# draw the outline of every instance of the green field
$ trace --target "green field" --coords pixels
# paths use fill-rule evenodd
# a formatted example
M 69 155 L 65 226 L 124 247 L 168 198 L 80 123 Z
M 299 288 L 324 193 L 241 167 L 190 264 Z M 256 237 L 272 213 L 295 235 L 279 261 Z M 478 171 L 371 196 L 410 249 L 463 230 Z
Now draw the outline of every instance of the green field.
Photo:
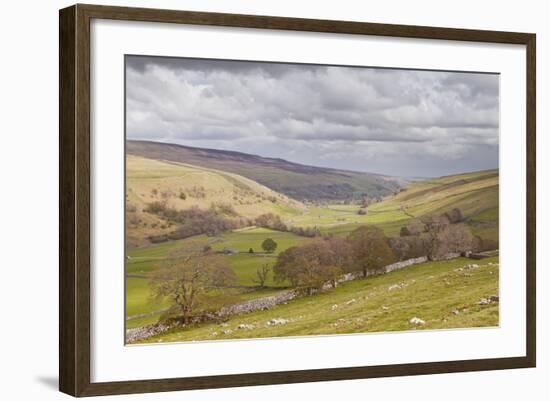
M 224 256 L 236 273 L 239 285 L 244 287 L 239 296 L 241 301 L 272 295 L 286 289 L 286 283 L 274 283 L 272 274 L 265 283 L 269 288 L 259 289 L 254 281 L 257 269 L 266 263 L 271 266 L 275 263 L 277 254 L 291 246 L 308 241 L 309 239 L 285 232 L 279 232 L 267 229 L 252 227 L 234 232 L 226 233 L 218 237 L 197 236 L 189 239 L 168 242 L 143 248 L 132 249 L 128 251 L 128 259 L 126 265 L 126 272 L 129 276 L 126 280 L 126 313 L 127 317 L 151 313 L 149 317 L 139 317 L 127 320 L 127 327 L 132 328 L 147 324 L 156 323 L 160 314 L 152 312 L 163 310 L 169 305 L 165 302 L 154 302 L 150 296 L 150 288 L 148 282 L 148 273 L 161 266 L 163 262 L 174 250 L 210 243 L 214 251 L 221 251 L 226 247 L 238 250 L 243 253 Z M 266 237 L 273 238 L 278 244 L 278 249 L 272 254 L 262 254 L 261 243 Z M 257 252 L 253 254 L 247 253 L 251 247 Z
M 142 342 L 168 342 L 200 340 L 250 338 L 372 332 L 425 329 L 499 326 L 499 302 L 479 305 L 480 299 L 499 294 L 498 275 L 498 256 L 479 261 L 479 268 L 460 271 L 455 270 L 472 262 L 468 259 L 460 258 L 448 261 L 430 262 L 409 267 L 402 270 L 371 278 L 344 283 L 335 289 L 314 296 L 299 298 L 263 311 L 233 316 L 222 323 L 211 323 L 170 331 L 147 339 Z M 289 323 L 280 325 L 267 325 L 270 319 L 286 319 Z M 414 317 L 424 320 L 425 325 L 416 325 L 409 322 Z M 251 325 L 252 329 L 238 329 L 241 324 Z M 400 284 L 403 288 L 391 289 L 394 284 Z

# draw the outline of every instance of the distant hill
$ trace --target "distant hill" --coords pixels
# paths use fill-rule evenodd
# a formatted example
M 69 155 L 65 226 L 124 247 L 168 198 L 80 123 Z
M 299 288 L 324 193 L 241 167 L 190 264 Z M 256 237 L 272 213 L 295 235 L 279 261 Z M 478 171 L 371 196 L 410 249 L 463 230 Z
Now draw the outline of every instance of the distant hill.
M 283 217 L 300 213 L 306 208 L 302 203 L 270 189 L 247 178 L 232 173 L 174 162 L 164 162 L 127 154 L 126 166 L 127 241 L 129 245 L 146 245 L 145 238 L 151 235 L 164 234 L 174 230 L 175 226 L 154 214 L 145 212 L 146 207 L 155 202 L 162 202 L 171 208 L 179 210 L 189 209 L 196 206 L 204 210 L 213 207 L 229 217 L 239 216 L 253 218 L 265 213 L 275 213 Z
M 127 154 L 139 156 L 157 160 L 184 163 L 237 174 L 255 181 L 275 191 L 301 201 L 341 200 L 359 198 L 367 195 L 371 197 L 385 196 L 400 188 L 400 181 L 395 178 L 377 174 L 341 170 L 303 165 L 276 158 L 268 158 L 255 155 L 232 151 L 197 148 L 179 145 L 146 141 L 140 141 L 128 140 L 126 144 Z

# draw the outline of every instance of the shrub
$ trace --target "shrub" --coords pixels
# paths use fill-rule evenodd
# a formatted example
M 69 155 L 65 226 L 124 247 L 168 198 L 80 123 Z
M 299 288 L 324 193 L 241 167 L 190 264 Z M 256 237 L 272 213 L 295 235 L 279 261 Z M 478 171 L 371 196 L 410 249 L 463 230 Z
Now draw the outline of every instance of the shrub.
M 223 214 L 230 216 L 238 216 L 238 214 L 234 208 L 230 203 L 218 202 L 214 203 L 212 203 L 211 207 L 215 212 Z
M 159 214 L 163 213 L 166 209 L 166 202 L 156 201 L 155 202 L 149 203 L 145 209 L 143 210 L 146 212 L 154 214 Z

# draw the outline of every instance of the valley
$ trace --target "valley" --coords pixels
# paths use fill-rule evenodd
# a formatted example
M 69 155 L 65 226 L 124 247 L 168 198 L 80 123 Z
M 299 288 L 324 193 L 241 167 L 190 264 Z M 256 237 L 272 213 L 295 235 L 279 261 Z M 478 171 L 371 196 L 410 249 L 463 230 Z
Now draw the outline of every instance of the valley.
M 155 324 L 164 318 L 171 305 L 168 298 L 153 297 L 150 282 L 155 273 L 187 254 L 205 251 L 229 266 L 236 277 L 226 291 L 237 302 L 279 294 L 294 287 L 291 279 L 276 279 L 274 268 L 281 254 L 293 247 L 318 244 L 323 238 L 344 241 L 357 229 L 363 227 L 378 227 L 388 240 L 427 237 L 425 231 L 403 237 L 403 227 L 423 227 L 431 217 L 449 215 L 458 209 L 461 217 L 454 225 L 466 228 L 481 251 L 498 250 L 498 169 L 413 181 L 372 174 L 334 170 L 294 164 L 278 159 L 265 159 L 258 156 L 136 141 L 129 141 L 126 162 L 126 329 Z M 463 258 L 428 262 L 396 272 L 342 284 L 329 291 L 293 300 L 269 309 L 231 317 L 222 322 L 205 322 L 172 330 L 144 341 L 182 341 L 206 339 L 285 336 L 457 327 L 488 326 L 498 324 L 498 303 L 485 307 L 476 304 L 480 299 L 498 293 L 498 256 L 482 260 L 484 268 L 464 274 L 454 271 L 470 262 Z M 420 328 L 408 322 L 415 315 L 426 321 Z M 279 317 L 290 324 L 270 326 L 265 323 Z M 399 291 L 387 291 L 389 286 L 401 283 L 408 284 Z M 258 275 L 263 267 L 268 272 L 264 282 L 258 283 Z M 264 244 L 267 239 L 273 240 L 277 248 L 266 250 Z M 244 323 L 248 329 L 238 329 Z M 465 312 L 451 313 L 456 309 Z

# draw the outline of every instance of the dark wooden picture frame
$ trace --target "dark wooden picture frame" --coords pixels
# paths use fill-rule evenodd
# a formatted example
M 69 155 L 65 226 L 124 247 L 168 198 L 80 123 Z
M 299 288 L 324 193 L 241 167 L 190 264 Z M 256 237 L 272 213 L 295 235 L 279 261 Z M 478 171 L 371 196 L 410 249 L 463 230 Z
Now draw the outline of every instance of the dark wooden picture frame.
M 61 10 L 59 18 L 60 36 L 60 65 L 59 78 L 60 86 L 59 121 L 60 125 L 59 206 L 60 226 L 59 359 L 59 387 L 62 392 L 75 396 L 87 396 L 274 384 L 459 372 L 534 367 L 536 362 L 536 312 L 535 217 L 536 195 L 535 180 L 536 61 L 535 56 L 536 34 L 412 26 L 245 15 L 85 5 L 75 5 Z M 91 352 L 90 347 L 90 81 L 90 23 L 93 18 L 102 19 L 174 23 L 217 26 L 350 34 L 526 45 L 527 99 L 526 139 L 527 143 L 527 160 L 526 295 L 526 356 L 518 357 L 338 368 L 163 379 L 92 383 L 90 377 Z

